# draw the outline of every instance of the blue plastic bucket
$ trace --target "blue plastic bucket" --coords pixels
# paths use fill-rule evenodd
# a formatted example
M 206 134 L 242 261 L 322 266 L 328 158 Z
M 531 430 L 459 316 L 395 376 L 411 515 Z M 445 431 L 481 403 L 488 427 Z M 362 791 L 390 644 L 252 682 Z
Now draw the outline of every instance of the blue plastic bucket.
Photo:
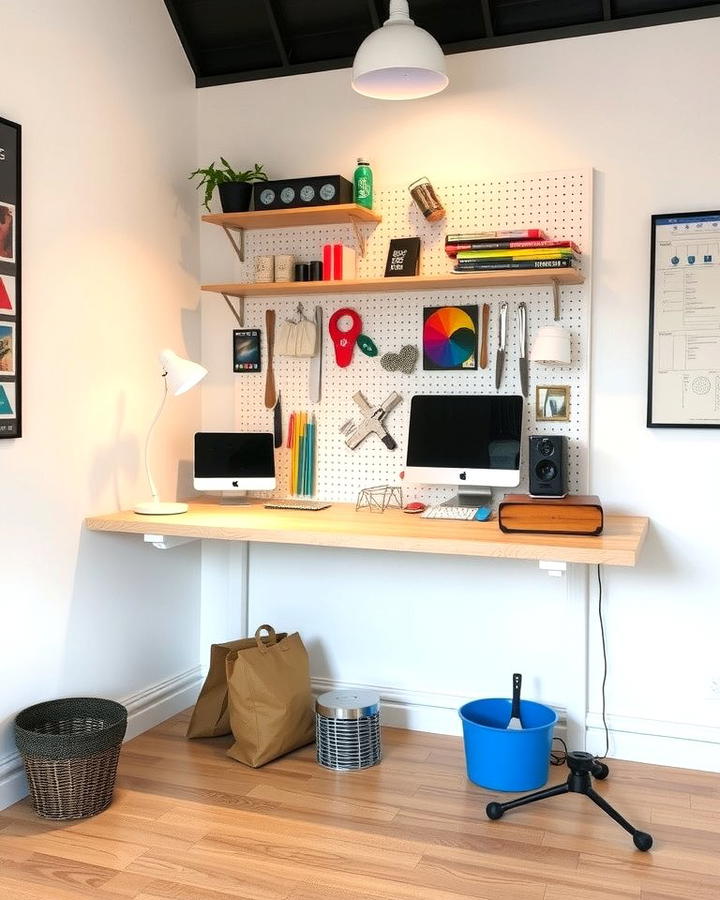
M 511 712 L 511 701 L 507 699 L 478 699 L 465 704 L 459 711 L 462 722 L 468 779 L 477 785 L 493 790 L 519 792 L 530 791 L 541 787 L 548 781 L 552 734 L 557 717 L 553 709 L 537 702 L 520 700 L 520 717 L 524 727 L 520 730 L 507 730 Z

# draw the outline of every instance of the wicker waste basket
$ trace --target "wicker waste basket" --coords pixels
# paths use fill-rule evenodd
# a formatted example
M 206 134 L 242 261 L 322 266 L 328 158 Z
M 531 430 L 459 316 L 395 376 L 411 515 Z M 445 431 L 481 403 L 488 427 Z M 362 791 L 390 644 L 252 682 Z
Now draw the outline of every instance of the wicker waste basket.
M 36 704 L 19 713 L 15 721 L 16 744 L 23 760 L 34 809 L 40 817 L 58 820 L 78 819 L 96 815 L 111 803 L 120 749 L 127 727 L 127 710 L 123 705 L 111 700 L 96 698 L 66 698 Z

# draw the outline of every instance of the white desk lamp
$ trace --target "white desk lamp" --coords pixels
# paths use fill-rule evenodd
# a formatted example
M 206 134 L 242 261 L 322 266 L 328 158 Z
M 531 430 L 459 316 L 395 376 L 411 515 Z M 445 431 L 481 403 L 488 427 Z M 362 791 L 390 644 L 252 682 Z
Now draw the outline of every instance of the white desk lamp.
M 152 432 L 163 410 L 168 393 L 177 396 L 186 392 L 200 382 L 207 375 L 207 370 L 199 364 L 177 356 L 173 351 L 166 349 L 161 352 L 160 359 L 164 387 L 162 401 L 148 432 L 145 445 L 145 467 L 151 494 L 153 501 L 140 503 L 134 506 L 134 513 L 149 515 L 165 515 L 182 513 L 188 511 L 188 505 L 184 503 L 159 501 L 158 494 L 149 465 L 149 451 Z

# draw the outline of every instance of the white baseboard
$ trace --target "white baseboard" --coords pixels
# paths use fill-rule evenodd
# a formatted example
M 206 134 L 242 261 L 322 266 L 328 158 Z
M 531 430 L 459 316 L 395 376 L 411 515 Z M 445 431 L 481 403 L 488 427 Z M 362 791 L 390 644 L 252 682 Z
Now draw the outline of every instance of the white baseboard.
M 720 727 L 620 716 L 607 716 L 610 739 L 610 757 L 662 765 L 716 772 L 720 772 Z M 603 753 L 605 748 L 605 736 L 601 714 L 591 713 L 586 720 L 589 752 Z
M 462 730 L 458 710 L 464 704 L 475 698 L 457 695 L 415 691 L 384 686 L 341 682 L 326 678 L 317 677 L 312 679 L 313 690 L 316 695 L 330 690 L 370 690 L 380 695 L 382 707 L 381 716 L 383 724 L 388 726 L 441 734 L 462 735 Z M 566 735 L 566 710 L 553 705 L 558 717 L 558 722 L 554 734 L 564 739 Z
M 195 703 L 202 681 L 200 665 L 188 670 L 119 700 L 128 710 L 128 726 L 125 740 L 128 740 L 164 721 Z M 27 785 L 21 759 L 17 752 L 12 752 L 0 758 L 0 810 L 6 808 L 27 795 Z

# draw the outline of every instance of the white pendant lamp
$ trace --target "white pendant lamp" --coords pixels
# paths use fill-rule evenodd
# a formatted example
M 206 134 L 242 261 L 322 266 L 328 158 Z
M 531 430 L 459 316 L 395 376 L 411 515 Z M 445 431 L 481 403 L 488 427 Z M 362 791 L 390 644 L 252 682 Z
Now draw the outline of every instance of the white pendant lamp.
M 145 467 L 152 501 L 139 503 L 134 508 L 135 513 L 146 515 L 169 515 L 182 513 L 188 511 L 188 504 L 175 502 L 160 502 L 149 464 L 150 442 L 154 427 L 161 415 L 168 393 L 174 396 L 181 395 L 199 383 L 207 374 L 207 370 L 199 364 L 181 357 L 167 348 L 160 353 L 164 389 L 160 406 L 148 432 L 145 445 Z
M 381 27 L 368 36 L 357 51 L 353 65 L 352 86 L 356 92 L 376 99 L 403 100 L 421 98 L 440 92 L 448 85 L 449 81 L 446 71 L 444 54 L 438 42 L 426 31 L 416 26 L 410 17 L 408 0 L 390 0 L 389 18 Z

